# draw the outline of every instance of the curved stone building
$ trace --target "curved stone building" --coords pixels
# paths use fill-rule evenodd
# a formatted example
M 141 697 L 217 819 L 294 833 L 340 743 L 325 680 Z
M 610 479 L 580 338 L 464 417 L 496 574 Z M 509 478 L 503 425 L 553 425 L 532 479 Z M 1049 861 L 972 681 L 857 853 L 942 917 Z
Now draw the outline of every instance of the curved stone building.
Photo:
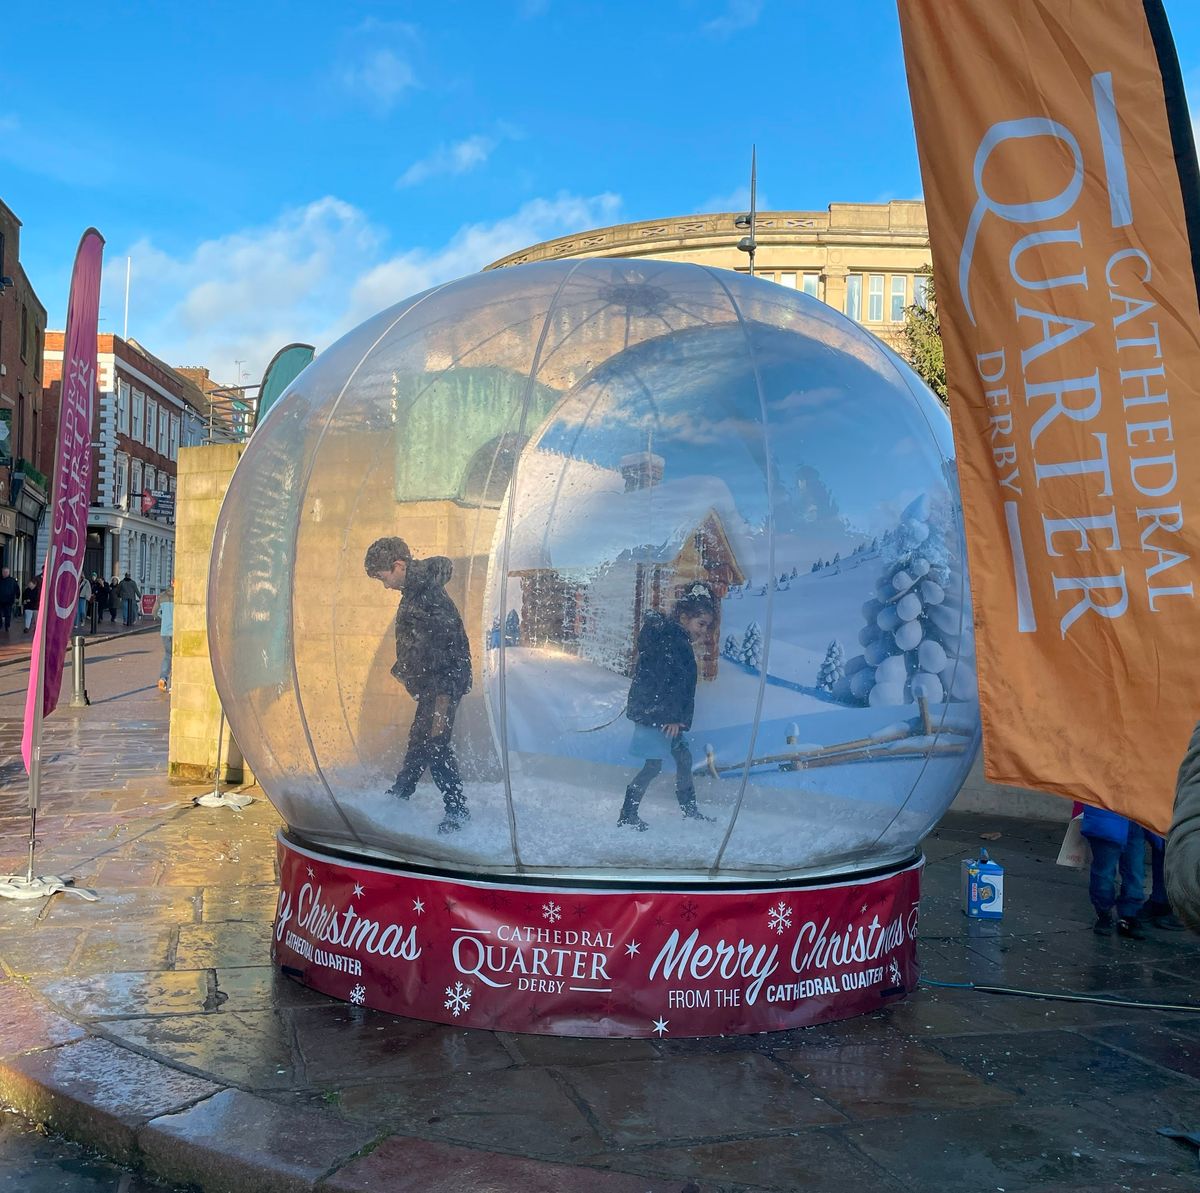
M 897 200 L 884 204 L 833 203 L 824 212 L 766 211 L 757 213 L 755 276 L 803 290 L 848 314 L 896 348 L 905 306 L 922 300 L 924 283 L 919 271 L 931 264 L 925 208 L 922 201 Z M 589 230 L 536 244 L 495 261 L 488 269 L 536 261 L 588 256 L 644 257 L 685 261 L 748 273 L 748 256 L 736 247 L 747 230 L 736 226 L 737 213 L 715 213 L 630 223 Z

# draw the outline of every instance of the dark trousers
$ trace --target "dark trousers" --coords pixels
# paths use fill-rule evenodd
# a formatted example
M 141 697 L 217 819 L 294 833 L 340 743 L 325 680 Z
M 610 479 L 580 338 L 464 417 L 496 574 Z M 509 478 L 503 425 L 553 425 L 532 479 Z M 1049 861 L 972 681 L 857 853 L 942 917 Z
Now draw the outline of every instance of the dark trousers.
M 122 598 L 124 624 L 131 627 L 135 621 L 135 598 Z
M 1089 839 L 1093 857 L 1090 874 L 1089 893 L 1091 901 L 1098 913 L 1108 912 L 1115 906 L 1120 918 L 1136 918 L 1144 902 L 1145 838 L 1141 826 L 1131 823 L 1125 845 L 1093 837 Z M 1121 879 L 1120 894 L 1116 893 L 1118 871 Z
M 675 792 L 681 808 L 687 809 L 695 805 L 695 792 L 692 771 L 692 757 L 685 733 L 680 732 L 671 742 L 670 750 L 676 769 Z M 628 815 L 636 813 L 649 785 L 663 770 L 663 759 L 646 759 L 643 766 L 627 787 L 623 814 Z
M 13 602 L 0 602 L 0 625 L 6 633 L 10 628 L 13 611 Z
M 395 784 L 395 791 L 403 798 L 410 798 L 426 768 L 441 792 L 447 814 L 460 817 L 467 811 L 463 787 L 451 741 L 453 725 L 458 701 L 448 697 L 442 733 L 434 734 L 433 727 L 437 697 L 431 694 L 419 697 L 409 736 L 406 754 Z

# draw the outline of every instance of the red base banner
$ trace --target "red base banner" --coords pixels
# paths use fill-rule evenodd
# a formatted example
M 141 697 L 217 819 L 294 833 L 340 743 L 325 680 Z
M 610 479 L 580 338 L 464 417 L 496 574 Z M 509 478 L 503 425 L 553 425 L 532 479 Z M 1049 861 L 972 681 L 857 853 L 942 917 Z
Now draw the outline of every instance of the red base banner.
M 916 937 L 922 860 L 891 874 L 790 887 L 656 890 L 537 885 L 444 878 L 334 859 L 279 837 L 281 889 L 272 950 L 276 964 L 311 988 L 359 1006 L 460 1026 L 538 1034 L 598 1037 L 685 1037 L 784 1030 L 871 1012 L 907 994 L 917 983 Z

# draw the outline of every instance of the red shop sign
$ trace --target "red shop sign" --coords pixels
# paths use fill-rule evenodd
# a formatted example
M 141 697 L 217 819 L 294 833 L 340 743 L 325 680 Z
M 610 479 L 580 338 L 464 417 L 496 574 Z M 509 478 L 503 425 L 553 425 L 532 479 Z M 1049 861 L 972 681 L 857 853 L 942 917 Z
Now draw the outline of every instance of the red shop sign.
M 281 890 L 273 944 L 274 961 L 312 988 L 352 1003 L 427 1020 L 496 1030 L 582 1036 L 696 1036 L 781 1030 L 873 1011 L 913 989 L 917 980 L 916 940 L 921 862 L 883 876 L 784 888 L 653 891 L 519 885 L 447 879 L 326 858 L 279 838 Z

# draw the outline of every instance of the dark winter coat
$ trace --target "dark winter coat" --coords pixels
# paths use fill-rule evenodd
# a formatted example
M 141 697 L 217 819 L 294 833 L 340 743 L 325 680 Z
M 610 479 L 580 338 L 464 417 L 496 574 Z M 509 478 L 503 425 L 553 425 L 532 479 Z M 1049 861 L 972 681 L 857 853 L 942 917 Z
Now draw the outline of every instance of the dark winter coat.
M 0 577 L 0 607 L 10 607 L 16 602 L 20 595 L 20 588 L 16 578 L 10 577 Z
M 118 597 L 123 600 L 130 599 L 135 600 L 141 597 L 141 593 L 139 587 L 132 578 L 126 577 L 121 580 L 118 587 Z
M 1200 724 L 1193 734 L 1178 773 L 1173 819 L 1167 838 L 1165 858 L 1165 875 L 1168 897 L 1174 911 L 1193 931 L 1200 932 Z
M 685 730 L 691 727 L 698 674 L 695 656 L 690 638 L 679 622 L 653 610 L 645 618 L 637 642 L 637 663 L 628 698 L 626 716 L 635 723 L 656 727 L 679 723 Z
M 447 695 L 458 701 L 472 686 L 470 648 L 461 617 L 444 588 L 452 573 L 452 564 L 445 556 L 409 561 L 395 623 L 396 661 L 391 672 L 415 698 L 431 695 Z

